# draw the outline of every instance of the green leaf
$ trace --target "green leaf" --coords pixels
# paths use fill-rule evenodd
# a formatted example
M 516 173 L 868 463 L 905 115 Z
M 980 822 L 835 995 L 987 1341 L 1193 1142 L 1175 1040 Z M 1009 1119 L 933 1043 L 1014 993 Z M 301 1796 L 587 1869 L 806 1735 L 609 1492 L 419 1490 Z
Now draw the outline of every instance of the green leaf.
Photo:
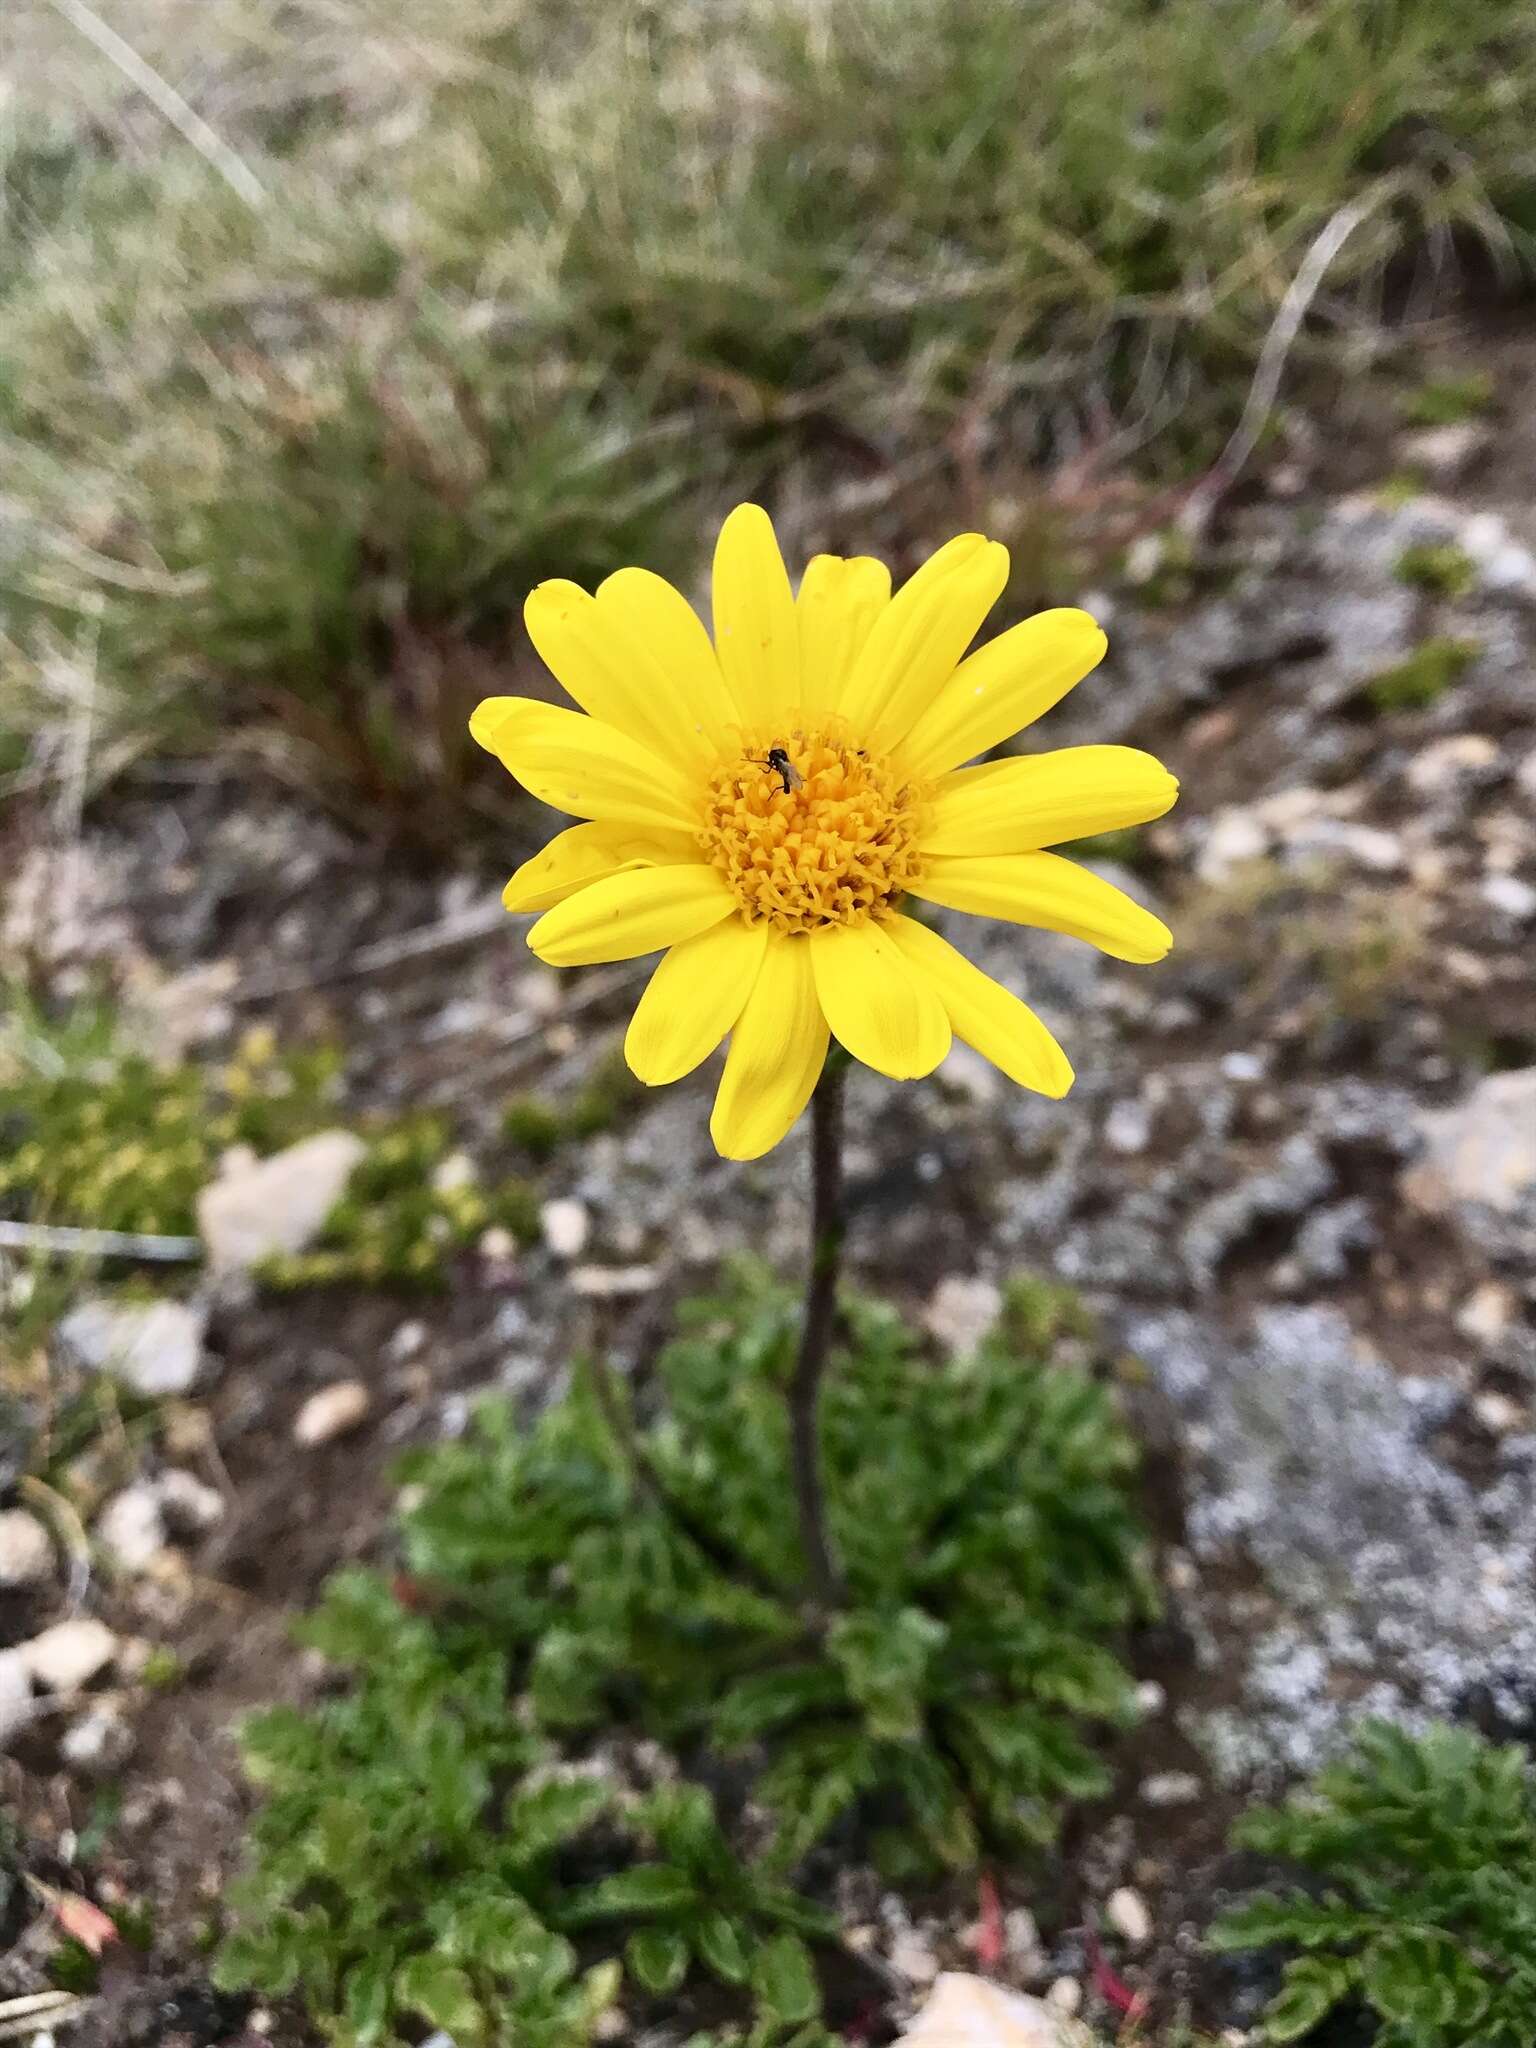
M 1301 2039 L 1323 2020 L 1354 1987 L 1357 1973 L 1349 1962 L 1304 1957 L 1286 1966 L 1282 1990 L 1267 2008 L 1264 2019 L 1265 2037 L 1272 2042 L 1287 2043 Z
M 697 1896 L 693 1882 L 684 1871 L 668 1864 L 644 1864 L 614 1875 L 574 1896 L 564 1917 L 576 1924 L 592 1920 L 673 1912 L 693 1904 Z
M 629 1937 L 625 1947 L 626 1968 L 641 1987 L 657 1996 L 665 1995 L 676 1989 L 686 1975 L 689 1958 L 688 1945 L 682 1934 L 670 1929 L 652 1928 L 637 1931 Z
M 569 1841 L 593 1821 L 610 1802 L 610 1790 L 598 1779 L 553 1780 L 530 1791 L 516 1790 L 505 1803 L 504 1820 L 511 1847 L 519 1861 L 537 1858 Z
M 909 1606 L 889 1615 L 856 1612 L 840 1618 L 828 1632 L 827 1650 L 842 1669 L 852 1698 L 864 1711 L 870 1732 L 879 1739 L 897 1741 L 915 1740 L 922 1728 L 923 1700 L 930 1663 L 946 1636 L 945 1625 L 920 1608 Z
M 797 1936 L 782 1934 L 765 1943 L 752 1961 L 750 1981 L 758 2002 L 767 2016 L 786 2025 L 797 2025 L 814 2018 L 821 2010 L 820 1990 L 809 1952 Z
M 344 1985 L 343 2012 L 357 2042 L 364 2045 L 380 2041 L 387 2032 L 392 2002 L 391 1981 L 394 1968 L 394 1958 L 387 1953 L 367 1958 L 349 1971 Z
M 409 1959 L 396 1973 L 394 1987 L 396 2001 L 449 2033 L 477 2037 L 481 2030 L 483 2014 L 467 1973 L 446 1960 L 431 1954 L 420 1954 Z
M 718 1977 L 731 1985 L 747 1982 L 750 1971 L 750 1957 L 744 1930 L 740 1922 L 716 1909 L 703 1914 L 692 1933 L 693 1945 L 701 1960 Z
M 1366 1948 L 1361 1957 L 1361 1989 L 1383 2018 L 1420 2026 L 1475 2023 L 1487 2008 L 1490 1993 L 1449 1937 L 1417 1929 L 1397 1929 L 1385 1933 Z

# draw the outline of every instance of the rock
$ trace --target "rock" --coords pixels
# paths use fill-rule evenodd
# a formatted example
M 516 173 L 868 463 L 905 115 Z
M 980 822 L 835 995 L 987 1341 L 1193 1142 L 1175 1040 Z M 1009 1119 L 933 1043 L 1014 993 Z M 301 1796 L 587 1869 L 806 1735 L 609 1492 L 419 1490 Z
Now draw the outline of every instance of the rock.
M 1110 1925 L 1128 1944 L 1140 1947 L 1150 1940 L 1153 1929 L 1151 1915 L 1140 1893 L 1131 1887 L 1121 1887 L 1111 1893 L 1105 1905 L 1105 1916 Z
M 1193 1803 L 1201 1798 L 1204 1788 L 1202 1779 L 1194 1773 L 1185 1771 L 1169 1771 L 1151 1775 L 1142 1781 L 1139 1790 L 1143 1803 L 1158 1808 L 1166 1808 Z
M 66 1732 L 59 1745 L 64 1761 L 73 1768 L 91 1774 L 107 1775 L 119 1768 L 132 1753 L 134 1742 L 132 1730 L 115 1708 L 103 1705 L 92 1710 Z
M 1108 1149 L 1123 1155 L 1133 1156 L 1145 1152 L 1150 1144 L 1152 1132 L 1152 1108 L 1144 1098 L 1126 1097 L 1114 1103 L 1105 1121 L 1103 1136 Z
M 198 1225 L 214 1272 L 243 1273 L 270 1256 L 301 1252 L 314 1240 L 367 1149 L 361 1139 L 352 1132 L 333 1128 L 301 1141 L 263 1161 L 253 1160 L 248 1154 L 228 1157 L 220 1177 L 200 1191 L 197 1202 Z
M 1456 483 L 1488 448 L 1491 439 L 1486 427 L 1475 421 L 1464 421 L 1423 428 L 1404 435 L 1398 443 L 1403 461 L 1432 483 L 1442 486 Z
M 169 1469 L 154 1481 L 154 1491 L 167 1524 L 175 1534 L 194 1534 L 203 1532 L 221 1520 L 225 1512 L 225 1499 L 218 1490 L 207 1485 L 185 1470 Z
M 611 1299 L 631 1297 L 653 1291 L 659 1285 L 660 1275 L 656 1268 L 649 1265 L 614 1267 L 587 1265 L 572 1269 L 569 1278 L 570 1291 L 582 1297 L 592 1299 Z
M 908 1928 L 899 1933 L 891 1946 L 888 1959 L 893 1970 L 914 1985 L 931 1984 L 939 1974 L 939 1961 L 930 1944 L 918 1931 Z
M 1264 857 L 1270 847 L 1269 835 L 1260 821 L 1249 811 L 1236 807 L 1227 807 L 1217 812 L 1210 822 L 1195 862 L 1196 872 L 1202 881 L 1216 886 L 1224 883 L 1236 868 Z
M 369 1391 L 363 1382 L 354 1379 L 334 1383 L 318 1391 L 304 1403 L 295 1420 L 292 1431 L 295 1443 L 307 1448 L 320 1446 L 358 1427 L 368 1413 L 371 1403 Z
M 951 1355 L 963 1356 L 973 1352 L 994 1327 L 1003 1307 L 1001 1292 L 993 1282 L 976 1276 L 949 1275 L 939 1282 L 923 1313 L 924 1326 Z
M 155 1488 L 148 1482 L 139 1482 L 115 1496 L 106 1506 L 95 1524 L 94 1534 L 117 1568 L 134 1574 L 148 1569 L 167 1545 L 167 1532 Z
M 1071 1976 L 1065 1976 L 1055 1980 L 1047 1990 L 1045 2002 L 1050 2008 L 1067 2015 L 1074 2015 L 1080 2010 L 1083 1994 L 1080 1980 Z
M 1536 888 L 1514 875 L 1503 873 L 1494 873 L 1485 877 L 1481 885 L 1481 893 L 1484 901 L 1499 914 L 1521 923 L 1536 916 Z
M 1498 1282 L 1488 1281 L 1477 1287 L 1457 1311 L 1456 1328 L 1464 1335 L 1484 1345 L 1494 1346 L 1512 1325 L 1518 1312 L 1518 1302 L 1512 1290 Z
M 58 1325 L 59 1340 L 88 1368 L 113 1373 L 146 1397 L 177 1396 L 187 1393 L 195 1382 L 201 1362 L 206 1315 L 202 1308 L 168 1300 L 145 1305 L 121 1305 L 100 1298 L 81 1303 Z
M 34 1584 L 48 1576 L 52 1568 L 53 1549 L 48 1532 L 36 1518 L 22 1509 L 0 1511 L 0 1587 L 8 1588 Z
M 32 1688 L 29 1670 L 20 1652 L 14 1649 L 0 1649 L 0 1753 L 4 1752 L 9 1740 L 29 1724 L 33 1717 Z
M 477 1243 L 477 1253 L 486 1266 L 493 1269 L 510 1269 L 514 1264 L 518 1247 L 516 1237 L 502 1225 L 492 1225 L 483 1232 Z
M 1449 790 L 1462 781 L 1490 769 L 1499 759 L 1498 745 L 1484 734 L 1470 732 L 1451 735 L 1433 741 L 1416 754 L 1405 771 L 1405 778 L 1412 789 L 1422 795 L 1437 795 Z
M 578 1258 L 587 1244 L 590 1233 L 590 1215 L 584 1203 L 571 1198 L 561 1198 L 545 1202 L 541 1211 L 541 1225 L 546 1246 L 558 1257 L 568 1260 Z
M 117 1655 L 118 1639 L 106 1625 L 96 1619 L 82 1616 L 61 1622 L 19 1646 L 17 1652 L 35 1684 L 61 1693 L 76 1690 L 105 1669 Z
M 1493 1435 L 1506 1435 L 1521 1427 L 1526 1421 L 1526 1411 L 1517 1403 L 1501 1393 L 1490 1391 L 1477 1395 L 1471 1403 L 1472 1411 L 1479 1423 Z
M 471 1156 L 463 1150 L 457 1150 L 445 1156 L 433 1170 L 431 1184 L 434 1191 L 441 1194 L 452 1193 L 474 1185 L 478 1179 L 478 1170 Z
M 1489 593 L 1527 597 L 1536 596 L 1536 558 L 1524 545 L 1513 539 L 1504 518 L 1492 512 L 1481 512 L 1461 522 L 1456 541 L 1478 570 L 1481 587 Z
M 1143 1716 L 1154 1716 L 1163 1712 L 1167 1705 L 1166 1689 L 1156 1680 L 1144 1680 L 1137 1685 L 1135 1695 L 1136 1710 Z
M 1037 1920 L 1027 1907 L 1014 1907 L 1004 1915 L 1004 1934 L 1005 1954 L 1014 1971 L 1026 1980 L 1037 1974 L 1045 1964 Z
M 939 1975 L 928 1998 L 904 2031 L 902 2039 L 914 2048 L 1092 2048 L 1091 2038 L 1060 2004 L 1039 2000 L 969 1973 L 947 1972 Z
M 1427 1214 L 1440 1214 L 1457 1202 L 1482 1204 L 1504 1213 L 1512 1212 L 1536 1183 L 1536 1066 L 1494 1074 L 1480 1081 L 1462 1102 L 1447 1110 L 1427 1113 L 1419 1121 L 1426 1142 L 1424 1156 L 1400 1177 L 1400 1190 L 1412 1206 Z
M 1287 853 L 1301 859 L 1340 859 L 1372 873 L 1385 874 L 1401 871 L 1405 864 L 1405 851 L 1399 838 L 1394 833 L 1341 818 L 1312 817 L 1284 836 Z

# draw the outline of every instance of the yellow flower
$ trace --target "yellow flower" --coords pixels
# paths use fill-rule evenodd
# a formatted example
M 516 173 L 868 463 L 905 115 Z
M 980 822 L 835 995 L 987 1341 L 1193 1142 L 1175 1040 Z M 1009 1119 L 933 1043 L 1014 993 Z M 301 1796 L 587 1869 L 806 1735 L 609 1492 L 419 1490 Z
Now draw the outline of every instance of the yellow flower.
M 1121 746 L 1084 746 L 964 767 L 1050 708 L 1103 658 L 1106 638 L 1086 612 L 1059 608 L 1025 620 L 966 658 L 965 650 L 1007 581 L 1007 550 L 975 533 L 949 541 L 893 597 L 887 568 L 871 558 L 814 557 L 794 594 L 766 513 L 743 504 L 723 524 L 713 566 L 714 645 L 687 601 L 663 579 L 638 567 L 618 571 L 592 597 L 568 581 L 545 582 L 530 594 L 524 615 L 533 644 L 582 712 L 515 697 L 489 698 L 473 713 L 471 733 L 541 800 L 582 819 L 517 870 L 503 896 L 509 911 L 543 913 L 527 937 L 534 954 L 556 967 L 622 960 L 666 949 L 631 1019 L 624 1050 L 635 1075 L 652 1086 L 684 1077 L 731 1035 L 710 1129 L 723 1155 L 756 1158 L 783 1138 L 807 1104 L 834 1035 L 855 1058 L 896 1079 L 932 1073 L 957 1035 L 1024 1087 L 1061 1097 L 1074 1078 L 1065 1055 L 1037 1015 L 901 906 L 905 898 L 1074 935 L 1123 960 L 1155 962 L 1172 943 L 1165 925 L 1114 887 L 1045 847 L 1156 818 L 1173 804 L 1178 785 L 1152 756 Z

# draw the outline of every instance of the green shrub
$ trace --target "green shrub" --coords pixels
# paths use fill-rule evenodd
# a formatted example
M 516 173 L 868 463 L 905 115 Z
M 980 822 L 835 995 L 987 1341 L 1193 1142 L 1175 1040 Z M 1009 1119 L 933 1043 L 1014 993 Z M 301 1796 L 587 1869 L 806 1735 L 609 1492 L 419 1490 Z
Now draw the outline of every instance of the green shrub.
M 1303 2038 L 1338 2005 L 1359 2003 L 1380 2019 L 1377 2048 L 1528 2048 L 1536 2038 L 1536 1772 L 1523 1749 L 1494 1746 L 1469 1731 L 1440 1725 L 1417 1737 L 1379 1721 L 1362 1730 L 1352 1754 L 1279 1808 L 1253 1811 L 1240 1821 L 1235 1837 L 1242 1846 L 1303 1867 L 1323 1888 L 1259 1897 L 1217 1921 L 1210 1939 L 1225 1951 L 1282 1945 L 1301 1948 L 1266 2016 L 1266 2038 L 1280 2043 Z
M 782 1384 L 792 1361 L 797 1320 L 789 1296 L 747 1268 L 729 1294 L 688 1306 L 682 1334 L 659 1361 L 657 1419 L 636 1423 L 604 1376 L 589 1374 L 530 1428 L 500 1399 L 485 1405 L 472 1436 L 407 1459 L 402 1582 L 354 1571 L 336 1581 L 309 1637 L 355 1673 L 353 1688 L 310 1711 L 263 1715 L 247 1733 L 253 1773 L 267 1791 L 222 1978 L 274 1994 L 296 1987 L 339 2044 L 386 2039 L 407 2008 L 473 2042 L 576 2039 L 624 1981 L 626 2000 L 687 1996 L 695 1979 L 727 1987 L 755 2042 L 816 2025 L 821 1998 L 807 1942 L 832 1928 L 813 1898 L 816 1848 L 831 1838 L 907 1874 L 968 1865 L 986 1842 L 1017 1849 L 1051 1840 L 1065 1802 L 1107 1789 L 1089 1728 L 1129 1716 L 1132 1690 L 1112 1647 L 1147 1598 L 1139 1537 L 1125 1490 L 1132 1453 L 1106 1394 L 1085 1377 L 997 1343 L 966 1361 L 930 1366 L 891 1311 L 855 1302 L 827 1384 L 823 1422 L 828 1506 L 847 1591 L 833 1615 L 808 1604 L 791 1520 Z M 650 1781 L 636 1788 L 594 1772 L 594 1742 L 646 1740 Z M 1068 1307 L 1034 1288 L 1021 1296 L 1018 1327 L 1058 1330 Z M 475 1962 L 472 1934 L 495 1903 L 511 1963 Z M 526 2018 L 526 2002 L 548 1977 L 555 2008 Z M 347 2012 L 364 1998 L 381 2032 L 366 2036 Z

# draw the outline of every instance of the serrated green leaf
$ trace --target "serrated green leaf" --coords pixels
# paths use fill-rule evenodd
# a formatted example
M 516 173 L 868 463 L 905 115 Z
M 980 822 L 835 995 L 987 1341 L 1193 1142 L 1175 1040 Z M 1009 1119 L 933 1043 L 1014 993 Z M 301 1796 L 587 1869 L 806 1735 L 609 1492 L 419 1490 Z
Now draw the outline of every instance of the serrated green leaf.
M 686 1975 L 689 1958 L 688 1944 L 683 1935 L 671 1929 L 650 1928 L 638 1931 L 630 1936 L 625 1945 L 625 1966 L 640 1986 L 655 1996 L 665 1995 L 676 1989 Z
M 388 2029 L 392 2000 L 393 1957 L 386 1952 L 361 1961 L 347 1973 L 343 1995 L 343 2013 L 360 2048 L 383 2039 Z
M 641 1865 L 614 1875 L 572 1896 L 565 1915 L 574 1925 L 609 1918 L 671 1913 L 693 1905 L 697 1895 L 693 1882 L 684 1871 L 674 1866 L 658 1863 Z
M 1306 1956 L 1287 1965 L 1282 1989 L 1263 2015 L 1266 2040 L 1283 2044 L 1300 2039 L 1316 2027 L 1353 1988 L 1356 1974 L 1350 1964 Z
M 518 1789 L 509 1796 L 504 1808 L 504 1821 L 510 1847 L 519 1860 L 537 1858 L 566 1843 L 594 1821 L 610 1802 L 610 1790 L 602 1781 L 589 1778 L 550 1781 L 531 1790 Z
M 482 2010 L 467 1973 L 445 1959 L 431 1954 L 422 1954 L 409 1958 L 394 1975 L 394 1994 L 398 2003 L 451 2034 L 477 2038 L 482 2026 Z
M 765 2015 L 785 2025 L 798 2025 L 813 2019 L 821 2009 L 820 1989 L 806 1945 L 793 1935 L 780 1934 L 763 1945 L 752 1961 L 750 1976 L 751 1987 Z

